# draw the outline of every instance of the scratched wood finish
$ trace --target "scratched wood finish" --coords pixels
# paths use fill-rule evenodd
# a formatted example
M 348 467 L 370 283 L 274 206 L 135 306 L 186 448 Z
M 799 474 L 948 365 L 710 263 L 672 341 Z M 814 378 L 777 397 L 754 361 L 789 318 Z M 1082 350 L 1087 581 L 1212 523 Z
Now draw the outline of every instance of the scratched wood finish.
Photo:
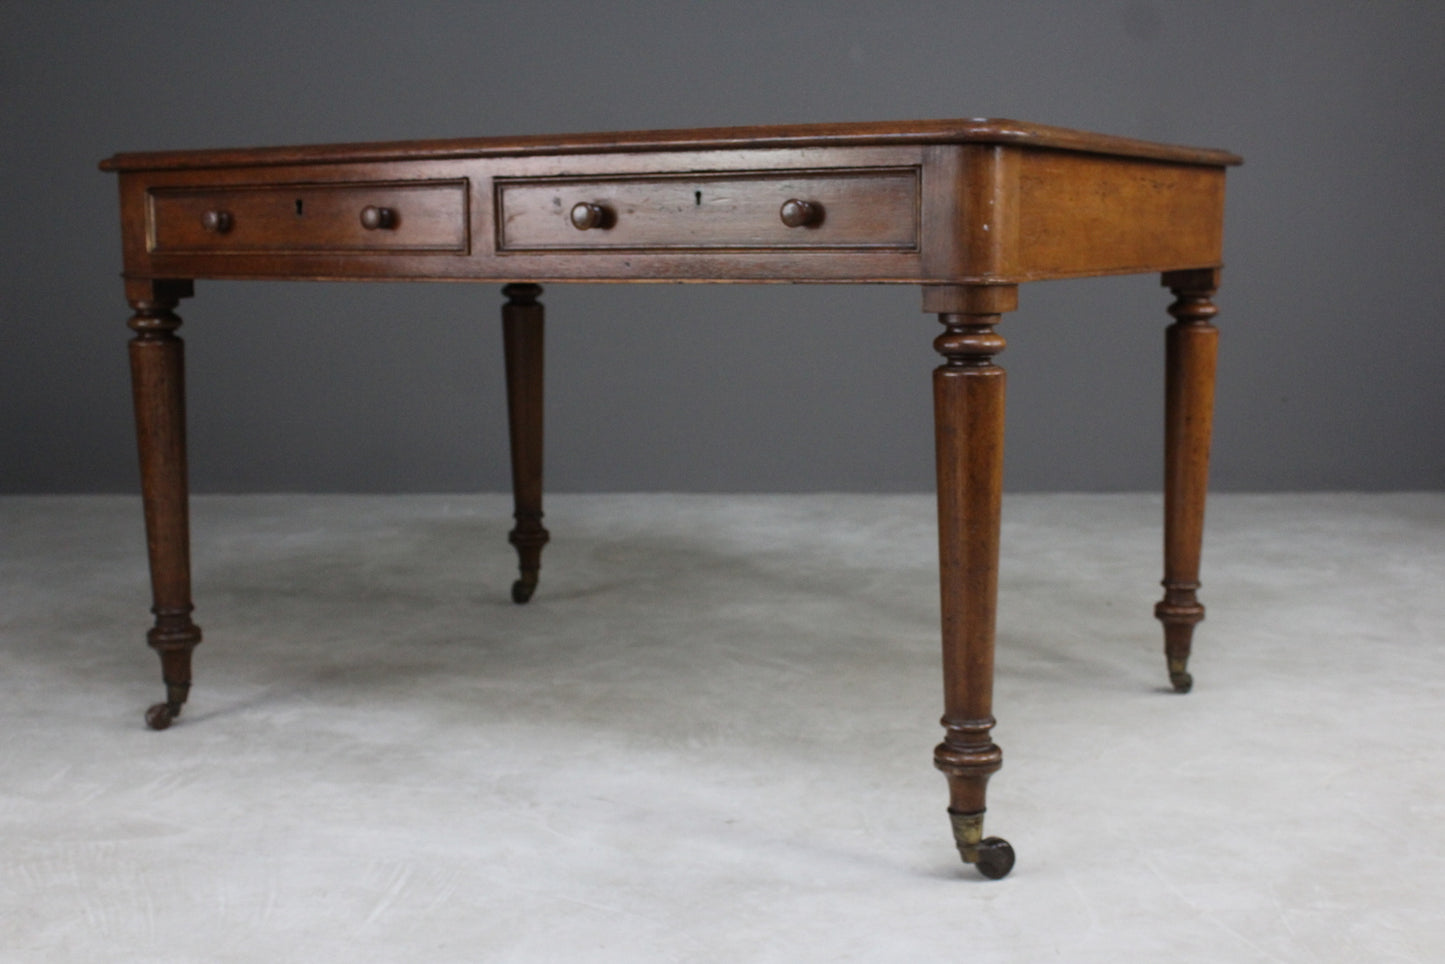
M 1158 605 L 1171 681 L 1182 691 L 1192 682 L 1186 668 L 1194 627 L 1204 616 L 1197 597 L 1217 334 L 1212 322 L 1221 256 L 1225 169 L 1240 160 L 1227 152 L 1141 142 L 1004 119 L 685 130 L 124 154 L 101 163 L 119 176 L 124 271 L 131 308 L 133 379 L 155 615 L 149 641 L 160 652 L 168 698 L 147 712 L 149 724 L 161 729 L 177 718 L 190 687 L 190 655 L 201 633 L 191 620 L 182 350 L 174 308 L 196 279 L 367 279 L 485 281 L 505 284 L 502 310 L 519 571 L 512 598 L 525 603 L 535 593 L 547 531 L 542 525 L 543 281 L 908 283 L 921 286 L 923 307 L 944 325 L 933 346 L 943 359 L 933 375 L 944 691 L 943 738 L 933 758 L 949 782 L 949 815 L 960 856 L 990 878 L 1007 875 L 1015 858 L 1007 841 L 982 835 L 987 786 L 1003 757 L 991 735 L 1004 420 L 1001 319 L 1017 306 L 1019 283 L 1048 278 L 1159 271 L 1176 298 L 1167 335 L 1165 597 Z
M 353 184 L 309 183 L 158 188 L 150 190 L 151 251 L 161 255 L 195 253 L 340 251 L 432 251 L 465 254 L 468 249 L 468 182 L 464 179 L 402 183 L 376 181 Z
M 608 178 L 566 177 L 498 181 L 497 192 L 498 251 L 627 248 L 707 249 L 712 248 L 893 248 L 911 251 L 918 247 L 919 170 L 911 166 L 892 170 L 798 171 L 787 175 L 734 172 L 723 175 L 628 176 Z M 606 215 L 600 228 L 582 227 L 556 214 L 572 211 L 577 204 L 598 206 Z M 783 208 L 807 198 L 814 216 L 789 224 Z
M 969 120 L 724 129 L 116 155 L 101 166 L 120 173 L 127 276 L 158 278 L 367 278 L 510 281 L 831 281 L 913 283 L 1013 283 L 1045 277 L 1212 267 L 1219 264 L 1223 167 L 1239 160 L 1226 152 L 1154 144 L 1004 120 Z M 404 225 L 418 223 L 415 201 L 390 203 L 395 184 L 454 181 L 466 184 L 468 240 L 464 250 L 442 244 L 427 250 L 397 251 L 399 235 L 343 236 L 337 247 L 298 243 L 299 225 L 278 220 L 271 239 L 242 246 L 240 227 L 183 252 L 156 246 L 158 201 L 179 192 L 231 192 L 275 186 L 345 187 L 350 207 L 395 206 Z M 644 211 L 643 221 L 619 217 L 611 228 L 582 232 L 568 225 L 569 208 L 542 190 L 538 207 L 498 207 L 497 192 L 527 179 L 590 180 L 616 185 L 656 178 L 656 191 L 629 194 L 631 203 L 664 208 L 661 183 L 691 176 L 755 193 L 782 182 L 838 195 L 821 199 L 826 215 L 817 228 L 788 228 L 766 211 L 772 204 L 706 206 L 706 211 Z M 917 171 L 918 184 L 911 212 L 896 180 L 879 180 L 879 170 Z M 1108 249 L 1092 247 L 1102 222 L 1109 226 Z M 578 257 L 559 257 L 560 250 L 527 251 L 528 246 L 576 250 Z M 917 243 L 907 244 L 912 216 L 917 218 Z M 1165 231 L 1162 217 L 1190 216 Z M 508 238 L 536 222 L 516 243 Z
M 1145 141 L 1007 119 L 973 118 L 965 119 L 703 128 L 429 140 L 193 151 L 132 152 L 115 155 L 102 163 L 102 169 L 112 171 L 186 169 L 301 163 L 340 163 L 476 157 L 542 157 L 552 155 L 620 152 L 653 154 L 678 150 L 733 150 L 753 148 L 828 149 L 860 146 L 986 143 L 1150 159 L 1216 167 L 1241 163 L 1238 156 L 1225 151 Z

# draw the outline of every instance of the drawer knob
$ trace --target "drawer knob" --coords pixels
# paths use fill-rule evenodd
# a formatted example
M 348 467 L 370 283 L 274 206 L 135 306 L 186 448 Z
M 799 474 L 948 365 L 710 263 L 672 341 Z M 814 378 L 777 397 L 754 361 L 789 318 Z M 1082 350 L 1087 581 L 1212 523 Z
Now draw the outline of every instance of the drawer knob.
M 600 229 L 605 229 L 611 226 L 612 222 L 611 212 L 605 206 L 592 202 L 580 202 L 571 208 L 570 215 L 570 220 L 573 226 L 579 230 Z
M 222 210 L 211 210 L 204 213 L 201 220 L 203 228 L 210 233 L 224 234 L 230 231 L 234 225 L 234 219 L 230 212 Z
M 783 223 L 790 228 L 805 227 L 814 227 L 821 223 L 823 218 L 823 210 L 822 205 L 816 202 L 796 199 L 789 199 L 783 203 L 780 209 L 780 217 Z
M 363 208 L 360 214 L 360 220 L 363 227 L 368 230 L 382 229 L 386 230 L 393 229 L 397 223 L 397 217 L 394 209 L 369 205 Z

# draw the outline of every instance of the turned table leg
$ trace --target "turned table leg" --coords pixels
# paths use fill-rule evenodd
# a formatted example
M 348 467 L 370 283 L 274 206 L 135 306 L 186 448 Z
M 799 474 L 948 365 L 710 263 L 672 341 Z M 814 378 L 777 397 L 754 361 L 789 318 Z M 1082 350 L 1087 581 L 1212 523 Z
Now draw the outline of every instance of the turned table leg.
M 180 298 L 191 295 L 191 282 L 133 282 L 128 285 L 128 297 L 134 313 L 128 324 L 134 333 L 129 349 L 155 623 L 148 633 L 148 643 L 160 655 L 166 700 L 148 708 L 145 721 L 154 729 L 165 729 L 181 712 L 191 684 L 191 652 L 201 640 L 201 630 L 191 621 L 187 471 L 185 430 L 183 341 L 174 333 L 182 321 L 173 311 Z
M 1177 692 L 1189 692 L 1193 680 L 1187 668 L 1194 628 L 1204 617 L 1204 608 L 1197 598 L 1210 447 L 1218 333 L 1211 320 L 1218 312 L 1211 300 L 1219 285 L 1219 271 L 1209 269 L 1166 272 L 1162 281 L 1177 297 L 1168 310 L 1175 320 L 1166 331 L 1166 423 L 1165 440 L 1164 597 L 1154 610 L 1164 628 L 1166 657 L 1171 683 Z
M 934 396 L 945 710 L 942 720 L 946 736 L 935 752 L 935 765 L 947 776 L 950 792 L 949 811 L 956 844 L 963 859 L 989 878 L 1002 878 L 1013 867 L 1014 853 L 1006 840 L 982 837 L 986 782 L 1001 766 L 1002 752 L 991 740 L 995 618 L 997 593 L 1004 426 L 1005 372 L 993 362 L 1006 343 L 994 330 L 1003 313 L 1017 307 L 1017 288 L 1012 286 L 925 288 L 924 310 L 937 313 L 946 330 L 933 343 L 945 360 L 933 375 Z
M 511 589 L 513 601 L 520 604 L 530 600 L 538 584 L 542 549 L 549 540 L 549 534 L 542 524 L 544 308 L 538 301 L 542 288 L 534 284 L 508 284 L 502 290 L 508 300 L 502 310 L 515 526 L 508 539 L 518 552 L 520 576 Z

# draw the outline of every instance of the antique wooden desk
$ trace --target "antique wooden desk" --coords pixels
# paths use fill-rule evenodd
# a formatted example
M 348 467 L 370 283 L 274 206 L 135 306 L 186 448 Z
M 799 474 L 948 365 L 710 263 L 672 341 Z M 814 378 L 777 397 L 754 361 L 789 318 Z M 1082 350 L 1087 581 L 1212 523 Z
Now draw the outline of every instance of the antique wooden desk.
M 944 362 L 933 371 L 941 588 L 945 734 L 934 761 L 948 779 L 953 833 L 961 856 L 990 878 L 1006 875 L 1015 858 L 1007 841 L 982 836 L 986 781 L 1002 762 L 990 735 L 1005 379 L 994 358 L 1006 345 L 994 327 L 1017 303 L 1018 284 L 1041 279 L 1158 271 L 1175 296 L 1167 338 L 1164 598 L 1158 605 L 1171 681 L 1184 692 L 1192 630 L 1205 612 L 1196 597 L 1209 448 L 1217 332 L 1211 323 L 1221 258 L 1225 168 L 1240 161 L 1229 153 L 1146 143 L 1004 120 L 954 121 L 745 128 L 116 155 L 101 166 L 118 173 L 135 408 L 155 618 L 147 640 L 160 655 L 167 698 L 146 713 L 150 726 L 163 730 L 180 714 L 191 684 L 191 652 L 202 636 L 191 615 L 182 342 L 175 308 L 197 279 L 338 279 L 467 280 L 505 283 L 502 313 L 519 577 L 511 592 L 518 604 L 532 597 L 548 532 L 541 524 L 543 321 L 539 282 L 659 281 L 896 283 L 920 286 L 923 312 L 936 314 L 944 329 L 932 342 Z

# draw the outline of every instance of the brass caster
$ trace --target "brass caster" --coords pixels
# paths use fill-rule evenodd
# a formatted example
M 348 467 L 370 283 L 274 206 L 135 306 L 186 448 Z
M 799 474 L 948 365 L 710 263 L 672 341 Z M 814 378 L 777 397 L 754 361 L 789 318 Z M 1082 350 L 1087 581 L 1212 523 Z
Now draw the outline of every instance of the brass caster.
M 517 604 L 526 604 L 532 597 L 538 585 L 535 577 L 529 581 L 525 578 L 516 580 L 513 584 L 511 592 L 512 601 Z
M 995 880 L 1003 878 L 1011 871 L 1015 862 L 1015 852 L 1007 841 L 998 837 L 990 837 L 981 841 L 977 846 L 976 868 L 984 877 Z
M 955 842 L 962 860 L 966 863 L 973 864 L 982 875 L 990 879 L 1000 879 L 1009 873 L 1015 863 L 1015 855 L 1010 843 L 999 837 L 981 838 L 984 815 L 982 811 L 964 814 L 950 810 L 949 813 L 953 828 Z
M 180 713 L 179 707 L 174 707 L 168 703 L 163 702 L 155 704 L 148 708 L 145 714 L 146 723 L 153 730 L 161 731 L 168 728 Z
M 1191 674 L 1187 670 L 1187 655 L 1183 656 L 1167 656 L 1167 666 L 1171 683 L 1175 691 L 1179 693 L 1187 693 L 1191 690 L 1193 681 Z

